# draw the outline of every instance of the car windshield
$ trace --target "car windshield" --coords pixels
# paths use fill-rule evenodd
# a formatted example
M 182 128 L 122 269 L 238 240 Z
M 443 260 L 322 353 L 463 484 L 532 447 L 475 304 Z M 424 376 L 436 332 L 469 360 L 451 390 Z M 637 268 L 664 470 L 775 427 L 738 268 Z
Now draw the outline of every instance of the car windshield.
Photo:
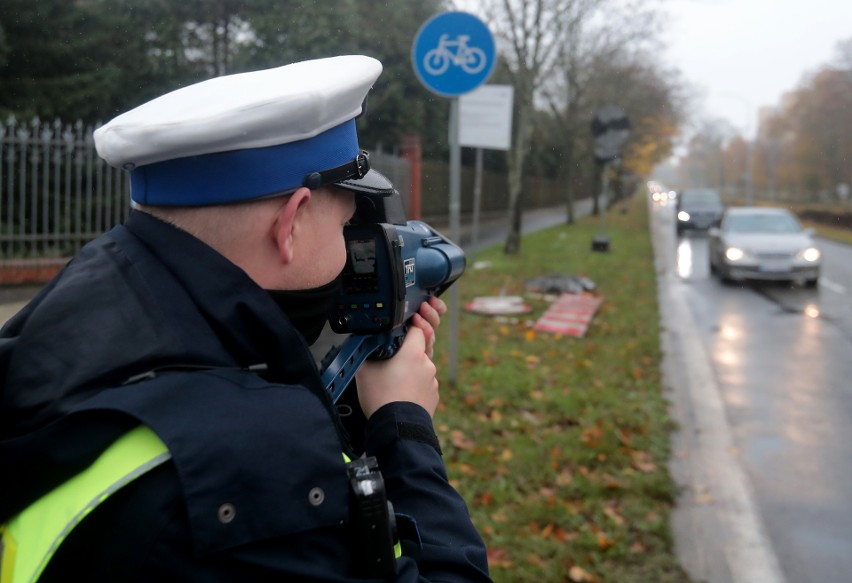
M 725 231 L 736 233 L 794 233 L 799 232 L 801 228 L 796 219 L 792 216 L 784 214 L 734 214 L 727 217 L 724 226 Z
M 720 200 L 717 193 L 710 191 L 698 191 L 694 192 L 687 192 L 682 195 L 682 204 L 686 206 L 716 206 L 720 205 Z

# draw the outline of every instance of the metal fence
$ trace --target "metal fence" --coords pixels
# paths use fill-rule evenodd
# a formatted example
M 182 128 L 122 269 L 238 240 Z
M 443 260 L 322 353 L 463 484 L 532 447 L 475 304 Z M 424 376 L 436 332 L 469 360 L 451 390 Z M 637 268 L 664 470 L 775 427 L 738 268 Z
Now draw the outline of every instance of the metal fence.
M 83 244 L 109 229 L 125 217 L 129 207 L 129 183 L 123 171 L 110 167 L 95 152 L 92 134 L 94 127 L 79 122 L 67 124 L 60 121 L 44 122 L 37 117 L 25 123 L 11 117 L 0 123 L 0 258 L 67 257 L 74 254 Z
M 97 155 L 92 136 L 95 126 L 80 123 L 66 124 L 58 120 L 48 123 L 35 118 L 26 123 L 12 117 L 0 122 L 0 261 L 71 257 L 86 243 L 123 221 L 129 210 L 130 195 L 128 173 L 110 166 Z M 410 163 L 402 157 L 380 152 L 371 152 L 371 164 L 390 178 L 399 189 L 405 204 L 410 200 Z

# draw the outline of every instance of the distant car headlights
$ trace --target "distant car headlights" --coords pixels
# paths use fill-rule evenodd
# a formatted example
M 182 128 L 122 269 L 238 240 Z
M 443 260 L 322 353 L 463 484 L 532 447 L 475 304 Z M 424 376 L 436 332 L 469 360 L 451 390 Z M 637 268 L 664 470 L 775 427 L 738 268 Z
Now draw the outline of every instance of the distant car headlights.
M 727 260 L 734 262 L 739 261 L 745 258 L 746 254 L 743 250 L 736 247 L 728 247 L 725 251 L 725 256 Z
M 815 247 L 810 247 L 805 249 L 798 252 L 796 258 L 812 263 L 820 260 L 821 254 L 819 250 Z
M 677 219 L 684 222 L 689 221 L 690 217 L 689 213 L 685 211 L 681 210 L 683 211 L 678 212 Z

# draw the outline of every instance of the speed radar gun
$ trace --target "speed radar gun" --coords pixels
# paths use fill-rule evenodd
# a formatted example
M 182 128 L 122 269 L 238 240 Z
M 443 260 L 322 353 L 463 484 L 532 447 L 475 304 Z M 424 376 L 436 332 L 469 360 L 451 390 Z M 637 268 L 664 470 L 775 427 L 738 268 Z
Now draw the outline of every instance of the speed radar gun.
M 331 329 L 340 334 L 350 334 L 322 375 L 323 383 L 335 403 L 366 359 L 388 359 L 395 354 L 404 338 L 409 320 L 418 310 L 422 302 L 433 296 L 438 296 L 463 274 L 467 262 L 462 249 L 424 222 L 417 220 L 406 220 L 400 197 L 396 194 L 379 199 L 359 195 L 354 217 L 344 229 L 347 252 L 347 260 L 342 275 L 341 291 L 331 307 L 328 319 Z

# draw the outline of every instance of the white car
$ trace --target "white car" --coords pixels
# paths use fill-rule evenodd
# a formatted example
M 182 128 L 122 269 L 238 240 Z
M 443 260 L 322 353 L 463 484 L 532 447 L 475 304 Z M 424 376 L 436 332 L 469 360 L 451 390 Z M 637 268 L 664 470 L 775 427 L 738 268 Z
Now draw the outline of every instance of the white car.
M 793 213 L 783 208 L 767 207 L 732 207 L 725 211 L 719 227 L 709 230 L 709 257 L 711 273 L 718 275 L 723 282 L 746 279 L 780 281 L 800 281 L 810 287 L 817 286 L 820 274 L 821 253 L 813 240 L 813 229 L 803 229 Z

